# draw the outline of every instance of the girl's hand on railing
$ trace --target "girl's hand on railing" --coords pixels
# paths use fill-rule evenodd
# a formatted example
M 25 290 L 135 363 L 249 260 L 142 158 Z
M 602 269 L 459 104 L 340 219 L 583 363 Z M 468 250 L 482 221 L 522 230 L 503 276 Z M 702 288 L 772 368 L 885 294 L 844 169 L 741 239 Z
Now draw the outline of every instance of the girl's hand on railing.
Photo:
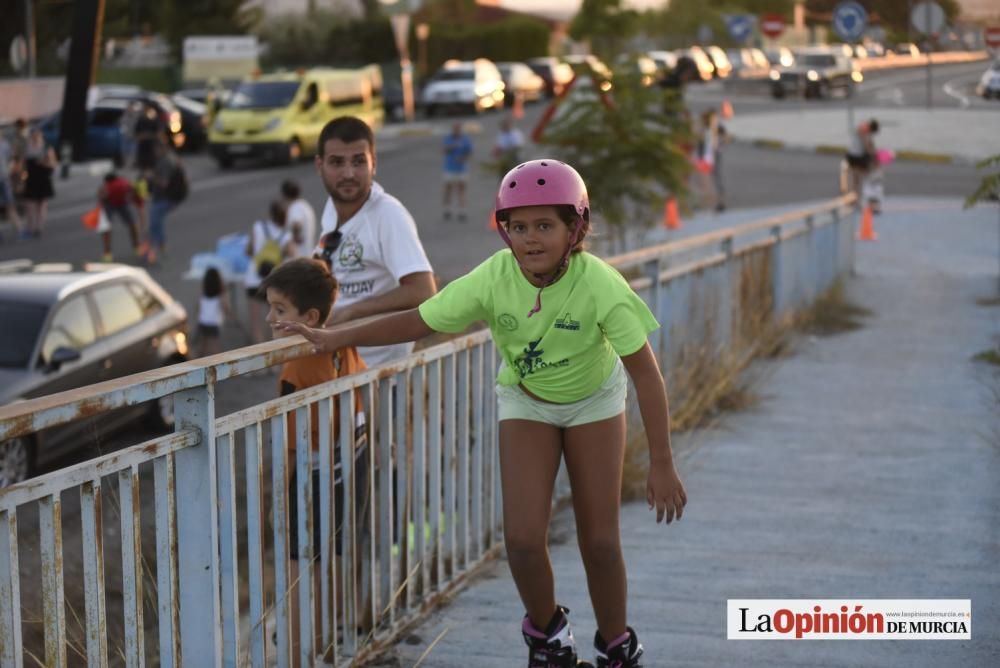
M 274 325 L 277 330 L 290 334 L 298 334 L 302 336 L 314 346 L 314 352 L 318 353 L 323 352 L 334 352 L 342 346 L 335 331 L 319 328 L 311 328 L 299 322 L 285 321 L 279 321 Z

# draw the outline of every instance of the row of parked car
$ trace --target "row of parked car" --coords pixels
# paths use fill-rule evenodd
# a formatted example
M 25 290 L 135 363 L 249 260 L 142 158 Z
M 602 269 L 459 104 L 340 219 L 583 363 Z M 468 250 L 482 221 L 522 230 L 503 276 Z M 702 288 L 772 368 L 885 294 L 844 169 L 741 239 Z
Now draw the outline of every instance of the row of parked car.
M 151 106 L 175 149 L 194 151 L 201 150 L 207 143 L 206 113 L 208 108 L 203 103 L 187 97 L 182 93 L 170 95 L 145 90 L 135 86 L 99 85 L 91 88 L 88 98 L 86 142 L 87 153 L 90 158 L 111 159 L 119 166 L 127 160 L 128 138 L 131 131 L 128 125 L 134 123 L 142 106 Z M 54 147 L 59 145 L 61 112 L 56 112 L 41 119 L 38 124 L 47 142 Z

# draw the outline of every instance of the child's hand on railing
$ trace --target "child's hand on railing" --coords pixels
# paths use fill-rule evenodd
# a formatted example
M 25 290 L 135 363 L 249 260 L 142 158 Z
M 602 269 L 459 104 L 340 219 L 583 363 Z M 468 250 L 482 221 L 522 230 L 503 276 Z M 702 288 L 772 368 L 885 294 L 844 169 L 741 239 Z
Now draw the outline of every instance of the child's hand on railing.
M 302 336 L 313 345 L 315 353 L 326 352 L 334 352 L 343 346 L 337 332 L 329 329 L 313 328 L 298 322 L 286 321 L 275 322 L 274 328 L 278 331 L 288 335 L 297 334 Z

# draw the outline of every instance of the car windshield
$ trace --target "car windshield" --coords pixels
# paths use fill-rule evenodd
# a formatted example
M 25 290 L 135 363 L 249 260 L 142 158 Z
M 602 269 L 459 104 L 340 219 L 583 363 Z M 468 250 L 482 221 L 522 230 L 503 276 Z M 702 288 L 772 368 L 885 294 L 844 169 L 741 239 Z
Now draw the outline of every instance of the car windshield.
M 450 69 L 439 72 L 434 78 L 438 81 L 455 81 L 474 80 L 474 71 L 471 69 Z
M 798 57 L 797 60 L 800 65 L 812 67 L 827 67 L 834 66 L 836 62 L 834 55 L 824 54 L 803 54 Z
M 300 86 L 300 82 L 294 81 L 282 81 L 280 82 L 250 82 L 242 83 L 233 94 L 226 106 L 233 109 L 263 109 L 280 108 L 288 106 L 294 98 Z
M 0 331 L 0 367 L 11 368 L 27 368 L 30 364 L 32 354 L 47 312 L 47 307 L 36 304 L 27 304 L 12 302 L 0 302 L 0 312 L 4 313 L 5 325 Z

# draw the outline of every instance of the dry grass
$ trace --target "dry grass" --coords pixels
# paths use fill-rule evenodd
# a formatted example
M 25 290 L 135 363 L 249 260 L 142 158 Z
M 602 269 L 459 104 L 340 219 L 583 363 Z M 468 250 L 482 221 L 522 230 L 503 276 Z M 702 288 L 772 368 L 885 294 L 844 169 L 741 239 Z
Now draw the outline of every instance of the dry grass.
M 855 330 L 863 327 L 863 318 L 871 316 L 873 312 L 849 301 L 844 293 L 843 283 L 836 282 L 827 292 L 820 296 L 810 308 L 802 312 L 796 319 L 796 326 L 802 332 L 819 336 L 830 336 Z

